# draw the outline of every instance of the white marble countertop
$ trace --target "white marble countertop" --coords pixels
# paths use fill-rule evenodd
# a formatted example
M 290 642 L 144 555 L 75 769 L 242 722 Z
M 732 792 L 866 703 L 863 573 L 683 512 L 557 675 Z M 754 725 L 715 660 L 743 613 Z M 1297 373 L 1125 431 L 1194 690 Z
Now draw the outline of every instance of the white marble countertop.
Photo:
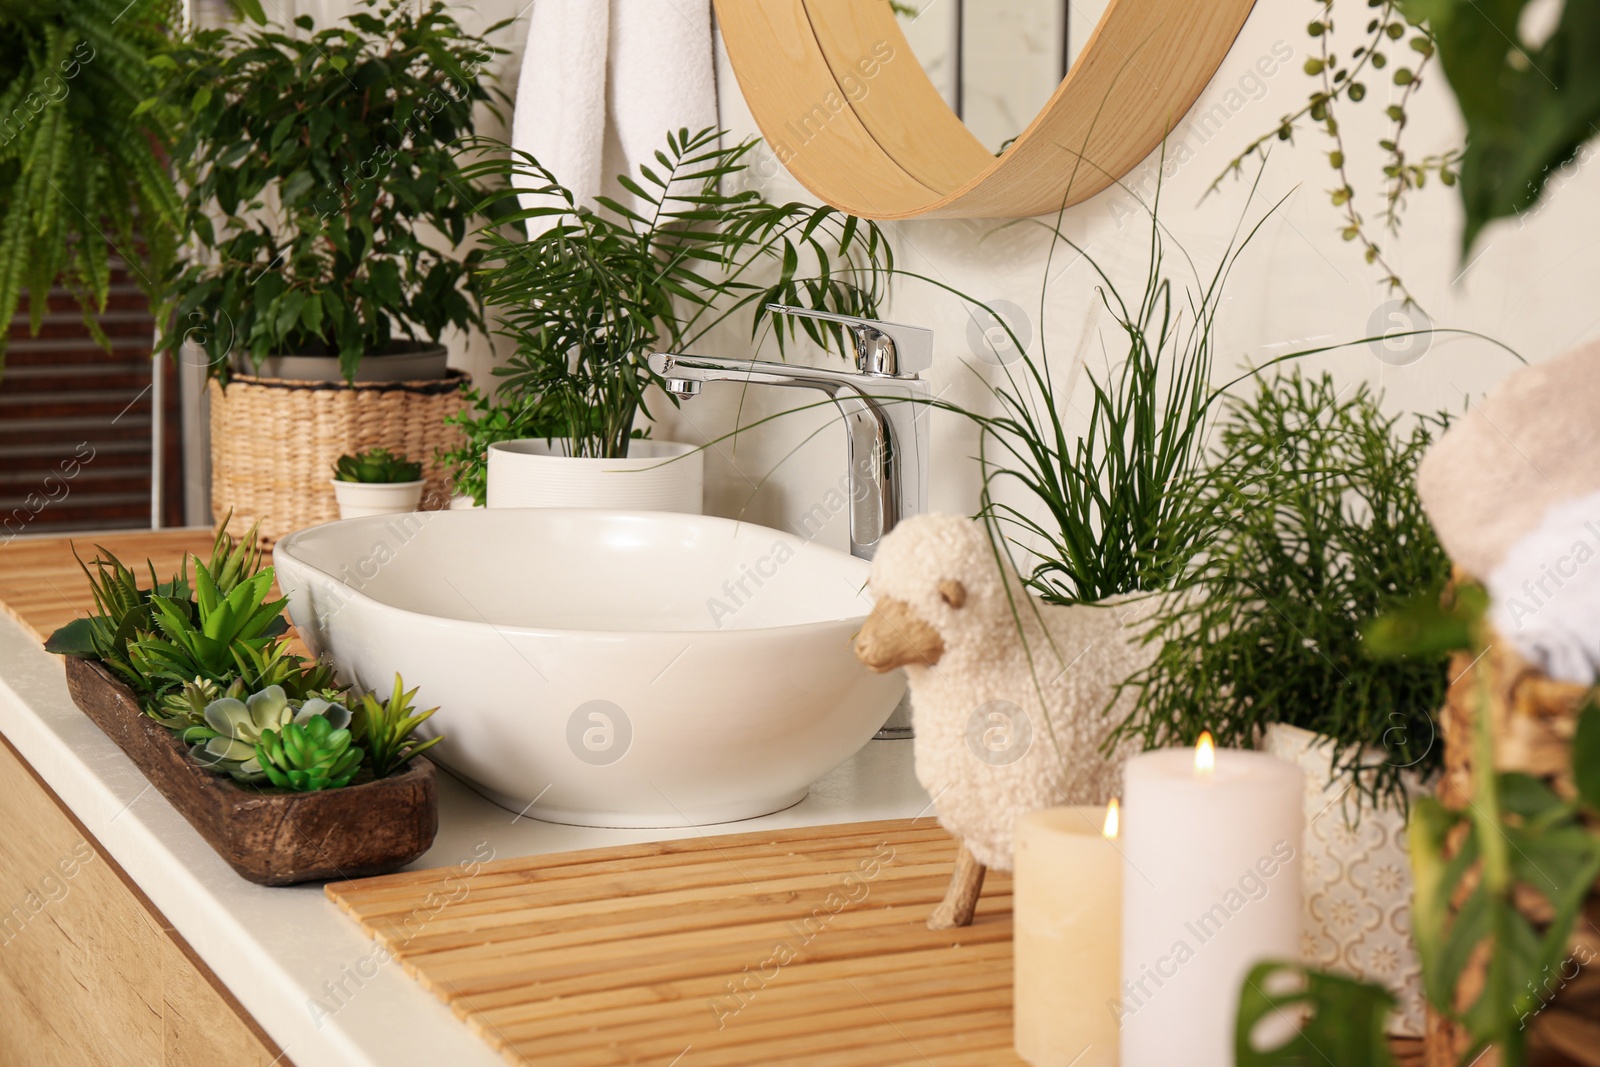
M 0 731 L 44 779 L 298 1067 L 402 1067 L 413 1064 L 489 1067 L 503 1062 L 440 1002 L 393 964 L 379 964 L 374 944 L 324 896 L 321 885 L 263 888 L 240 879 L 70 699 L 60 658 L 45 653 L 30 633 L 0 615 Z M 724 826 L 662 830 L 612 830 L 554 825 L 518 817 L 483 799 L 449 774 L 440 775 L 440 830 L 433 848 L 414 867 L 445 867 L 482 855 L 484 842 L 501 858 L 718 833 L 906 817 L 924 814 L 929 800 L 913 777 L 909 741 L 876 741 L 815 785 L 801 804 L 771 816 Z

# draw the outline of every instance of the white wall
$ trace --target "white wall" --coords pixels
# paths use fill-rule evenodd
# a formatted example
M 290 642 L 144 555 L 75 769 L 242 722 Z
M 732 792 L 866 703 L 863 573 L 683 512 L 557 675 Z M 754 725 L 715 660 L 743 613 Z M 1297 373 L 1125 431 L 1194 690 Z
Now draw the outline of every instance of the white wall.
M 1600 334 L 1600 306 L 1593 283 L 1600 260 L 1600 177 L 1579 168 L 1558 180 L 1546 203 L 1528 220 L 1498 225 L 1485 234 L 1468 265 L 1458 261 L 1459 210 L 1455 193 L 1432 184 L 1413 198 L 1400 235 L 1383 235 L 1384 248 L 1436 325 L 1476 331 L 1499 338 L 1535 362 Z M 1342 223 L 1326 197 L 1333 180 L 1322 135 L 1306 130 L 1294 145 L 1277 145 L 1250 216 L 1287 197 L 1235 270 L 1218 324 L 1219 373 L 1300 347 L 1365 336 L 1390 299 L 1379 271 L 1338 235 Z M 1209 134 L 1187 123 L 1168 146 L 1170 173 L 1162 194 L 1164 224 L 1204 270 L 1214 265 L 1245 205 L 1248 182 L 1225 181 L 1221 193 L 1202 200 L 1202 193 L 1233 155 L 1307 97 L 1305 15 L 1263 1 L 1190 116 L 1213 115 Z M 1073 359 L 1093 337 L 1094 282 L 1086 264 L 1058 256 L 1041 304 L 1046 247 L 1030 225 L 914 220 L 889 226 L 902 267 L 940 279 L 985 301 L 1008 300 L 1028 310 L 1036 346 L 1042 336 L 1060 375 L 1070 376 Z M 845 469 L 843 430 L 818 413 L 788 417 L 714 449 L 708 465 L 708 510 L 786 527 L 836 486 Z M 1308 367 L 1330 369 L 1343 380 L 1369 379 L 1395 409 L 1457 408 L 1498 381 L 1516 364 L 1504 351 L 1477 339 L 1443 335 L 1411 366 L 1393 366 L 1368 345 L 1314 359 Z M 918 282 L 900 281 L 888 317 L 937 330 L 934 389 L 959 404 L 979 403 L 981 388 L 969 367 L 968 315 L 960 302 Z M 1114 274 L 1133 285 L 1143 270 L 1148 225 L 1127 193 L 1111 190 L 1068 211 L 1063 228 Z M 680 413 L 662 418 L 661 435 L 701 442 L 794 402 L 794 396 L 713 386 Z M 969 512 L 976 498 L 973 432 L 958 416 L 934 413 L 932 508 Z M 1345 109 L 1346 144 L 1362 212 L 1377 217 L 1386 86 L 1374 79 L 1366 102 Z M 1414 155 L 1441 150 L 1460 140 L 1459 120 L 1446 85 L 1436 71 L 1412 103 L 1409 148 Z M 723 122 L 737 134 L 756 132 L 726 61 L 719 71 Z M 521 10 L 526 0 L 495 0 L 474 5 L 464 19 L 478 27 Z M 747 324 L 705 346 L 707 353 L 745 353 Z M 503 36 L 514 53 L 504 69 L 508 88 L 514 86 L 524 21 Z M 803 198 L 804 193 L 775 167 L 768 195 Z M 1126 180 L 1134 187 L 1153 187 L 1154 157 Z M 479 371 L 486 366 L 481 344 L 457 360 Z M 830 544 L 845 544 L 842 517 L 822 535 Z M 1082 408 L 1082 397 L 1060 396 L 1057 404 Z M 832 358 L 800 351 L 795 359 Z M 769 340 L 761 355 L 777 355 Z

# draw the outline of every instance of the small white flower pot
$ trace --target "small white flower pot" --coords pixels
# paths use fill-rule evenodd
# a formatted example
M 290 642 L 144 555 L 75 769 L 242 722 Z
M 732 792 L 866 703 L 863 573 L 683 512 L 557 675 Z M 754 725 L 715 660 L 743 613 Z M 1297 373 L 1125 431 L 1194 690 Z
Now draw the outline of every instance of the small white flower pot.
M 576 458 L 563 454 L 565 442 L 533 439 L 491 443 L 487 453 L 487 507 L 492 508 L 556 507 L 662 511 L 695 514 L 702 513 L 703 452 L 692 445 L 664 441 L 634 440 L 627 459 Z
M 332 481 L 342 520 L 368 516 L 408 513 L 414 511 L 420 503 L 425 482 L 420 480 L 398 483 L 365 483 L 336 480 Z

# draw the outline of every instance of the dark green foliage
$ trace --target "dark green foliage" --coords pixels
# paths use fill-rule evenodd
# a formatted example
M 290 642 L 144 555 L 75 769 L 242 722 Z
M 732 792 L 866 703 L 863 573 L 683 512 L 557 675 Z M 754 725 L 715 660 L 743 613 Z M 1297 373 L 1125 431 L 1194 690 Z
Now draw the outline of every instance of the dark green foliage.
M 1368 620 L 1412 599 L 1439 598 L 1451 566 L 1422 510 L 1414 485 L 1415 468 L 1440 422 L 1421 419 L 1405 432 L 1365 386 L 1341 391 L 1329 376 L 1308 380 L 1296 372 L 1262 384 L 1253 400 L 1232 400 L 1222 421 L 1218 455 L 1199 501 L 1217 524 L 1189 589 L 1161 614 L 1150 635 L 1161 647 L 1151 667 L 1127 683 L 1139 693 L 1136 709 L 1117 736 L 1138 735 L 1147 747 L 1192 743 L 1207 729 L 1222 747 L 1250 747 L 1266 725 L 1280 721 L 1330 737 L 1336 775 L 1352 777 L 1368 795 L 1398 798 L 1402 770 L 1430 773 L 1442 757 L 1431 716 L 1442 706 L 1448 680 L 1445 650 L 1382 661 L 1370 657 L 1361 633 Z M 1362 761 L 1364 745 L 1384 751 L 1382 762 Z
M 1573 159 L 1578 149 L 1595 135 L 1600 109 L 1600 5 L 1580 0 L 1564 2 L 1556 28 L 1536 49 L 1521 43 L 1520 21 L 1531 0 L 1397 0 L 1409 18 L 1426 23 L 1468 129 L 1460 163 L 1460 191 L 1466 218 L 1461 240 L 1464 257 L 1487 222 L 1520 213 L 1538 200 L 1552 171 Z
M 434 714 L 437 708 L 417 713 L 412 703 L 417 690 L 405 690 L 401 676 L 396 674 L 392 692 L 388 700 L 379 700 L 374 692 L 363 695 L 359 706 L 355 708 L 352 728 L 356 738 L 366 746 L 370 765 L 377 777 L 384 777 L 401 769 L 413 758 L 442 740 L 441 734 L 422 742 L 412 736 L 414 730 Z
M 335 478 L 340 481 L 362 483 L 397 483 L 417 481 L 422 478 L 422 463 L 407 460 L 404 455 L 392 453 L 387 449 L 377 448 L 354 455 L 341 456 L 334 468 Z
M 1394 1067 L 1386 1033 L 1388 1017 L 1395 1004 L 1393 996 L 1381 986 L 1288 963 L 1268 961 L 1255 965 L 1242 984 L 1235 1036 L 1235 1067 Z M 1309 1008 L 1312 1013 L 1298 1024 L 1295 1034 L 1275 1049 L 1259 1049 L 1252 1035 L 1259 1024 L 1300 1018 L 1300 1011 Z M 1289 980 L 1291 991 L 1280 991 L 1285 979 Z
M 761 327 L 767 302 L 789 303 L 875 318 L 894 260 L 878 227 L 826 207 L 768 203 L 754 190 L 733 191 L 754 141 L 722 148 L 717 130 L 671 132 L 651 163 L 618 181 L 645 204 L 640 212 L 602 196 L 598 212 L 580 204 L 533 156 L 517 151 L 466 168 L 470 179 L 512 186 L 511 193 L 535 196 L 539 206 L 518 209 L 507 193 L 495 196 L 485 210 L 505 225 L 486 230 L 485 301 L 500 310 L 505 334 L 517 344 L 499 396 L 500 405 L 550 421 L 576 456 L 625 457 L 648 389 L 656 381 L 645 360 L 654 349 L 682 351 L 731 315 L 753 305 L 752 338 Z M 819 342 L 833 334 L 811 320 L 797 326 Z M 761 269 L 778 271 L 771 285 L 750 280 Z M 777 323 L 780 345 L 796 324 Z M 528 238 L 519 223 L 549 227 Z
M 150 292 L 172 265 L 181 207 L 161 155 L 171 135 L 160 115 L 137 112 L 139 103 L 161 89 L 164 73 L 149 60 L 166 46 L 180 8 L 173 0 L 8 0 L 0 3 L 0 323 L 10 323 L 24 288 L 30 293 L 30 329 L 38 333 L 46 307 L 46 294 L 57 282 L 70 290 L 83 310 L 86 325 L 101 344 L 108 343 L 94 316 L 105 308 L 110 282 L 112 250 L 128 261 L 131 278 Z M 0 370 L 8 341 L 0 332 Z
M 353 779 L 360 768 L 363 752 L 352 745 L 352 735 L 348 729 L 335 729 L 327 717 L 313 716 L 303 725 L 291 722 L 276 730 L 266 729 L 256 747 L 256 758 L 270 782 L 281 789 L 306 792 L 345 786 Z
M 476 224 L 473 208 L 483 194 L 459 173 L 455 151 L 474 130 L 474 106 L 492 101 L 480 71 L 500 50 L 461 29 L 437 2 L 414 16 L 412 3 L 365 0 L 344 26 L 316 31 L 308 16 L 295 20 L 301 37 L 266 29 L 239 36 L 227 30 L 201 31 L 167 60 L 179 77 L 165 104 L 187 116 L 176 154 L 190 187 L 185 207 L 187 227 L 213 255 L 169 279 L 178 318 L 162 345 L 175 352 L 189 339 L 203 342 L 215 373 L 226 375 L 229 353 L 254 360 L 285 353 L 338 355 L 343 373 L 351 378 L 363 355 L 396 350 L 405 343 L 435 343 L 447 327 L 482 326 L 472 275 L 482 253 L 446 255 L 428 246 L 420 230 L 430 226 L 458 247 Z

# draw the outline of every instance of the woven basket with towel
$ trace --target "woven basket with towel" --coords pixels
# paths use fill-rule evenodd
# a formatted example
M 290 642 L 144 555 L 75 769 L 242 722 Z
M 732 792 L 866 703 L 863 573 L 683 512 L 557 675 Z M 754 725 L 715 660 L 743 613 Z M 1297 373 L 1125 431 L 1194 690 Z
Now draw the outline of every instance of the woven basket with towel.
M 1481 692 L 1491 705 L 1496 770 L 1522 772 L 1548 782 L 1561 796 L 1572 797 L 1573 740 L 1578 712 L 1600 678 L 1600 436 L 1595 430 L 1600 408 L 1600 344 L 1591 344 L 1547 362 L 1519 370 L 1457 421 L 1429 453 L 1419 469 L 1418 484 L 1425 506 L 1461 577 L 1476 576 L 1489 591 L 1492 639 L 1482 655 L 1457 654 L 1440 726 L 1446 767 L 1437 792 L 1445 806 L 1463 810 L 1473 800 L 1474 746 Z M 1536 1067 L 1600 1067 L 1600 893 L 1592 890 L 1569 944 L 1568 962 L 1539 995 L 1544 1007 L 1528 1021 L 1528 1061 Z M 1430 1012 L 1426 1048 L 1427 1067 L 1456 1067 L 1471 1044 L 1462 1026 L 1440 1012 Z M 1480 951 L 1456 991 L 1458 1006 L 1478 999 L 1486 961 Z M 1517 906 L 1536 927 L 1549 922 L 1549 903 L 1532 893 L 1517 898 Z M 1500 1063 L 1493 1049 L 1476 1061 L 1476 1067 Z

